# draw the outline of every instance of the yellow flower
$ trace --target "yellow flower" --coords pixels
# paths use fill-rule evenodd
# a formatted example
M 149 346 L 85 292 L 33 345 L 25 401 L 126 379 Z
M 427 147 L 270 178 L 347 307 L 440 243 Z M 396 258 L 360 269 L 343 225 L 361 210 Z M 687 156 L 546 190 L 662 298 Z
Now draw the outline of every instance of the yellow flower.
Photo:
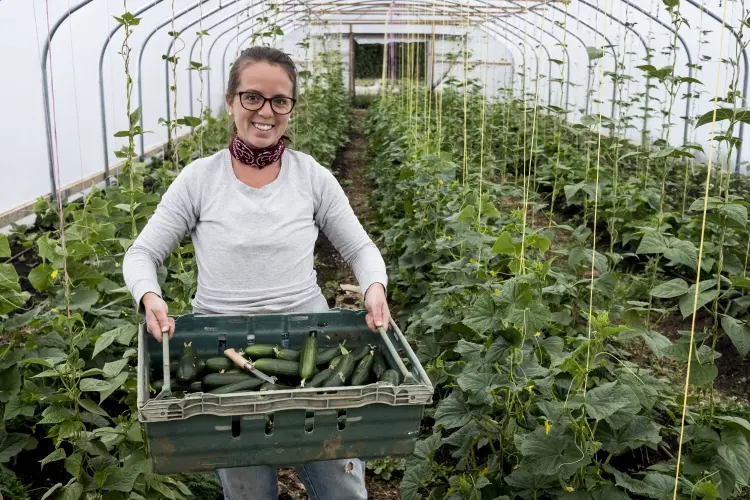
M 474 258 L 472 258 L 471 261 L 472 264 L 476 264 L 477 262 L 478 261 Z
M 452 237 L 450 236 L 446 236 L 446 239 L 449 241 L 453 240 L 452 239 Z
M 545 434 L 548 435 L 552 427 L 552 425 L 550 421 L 549 420 L 545 420 L 544 422 L 545 430 L 546 431 Z
M 540 332 L 536 332 L 535 335 L 535 337 L 540 337 L 541 333 Z
M 439 181 L 440 186 L 441 185 L 445 184 L 444 183 L 444 182 L 441 178 Z
M 575 491 L 573 487 L 568 486 L 567 488 L 566 486 L 566 491 L 569 493 L 571 493 Z
M 57 277 L 59 273 L 58 274 L 58 270 L 53 270 L 50 275 L 53 279 Z
M 495 292 L 497 294 L 499 294 L 500 293 L 500 289 L 497 289 L 496 287 Z
M 52 308 L 51 310 L 53 313 L 57 313 L 58 311 L 58 309 L 56 308 Z

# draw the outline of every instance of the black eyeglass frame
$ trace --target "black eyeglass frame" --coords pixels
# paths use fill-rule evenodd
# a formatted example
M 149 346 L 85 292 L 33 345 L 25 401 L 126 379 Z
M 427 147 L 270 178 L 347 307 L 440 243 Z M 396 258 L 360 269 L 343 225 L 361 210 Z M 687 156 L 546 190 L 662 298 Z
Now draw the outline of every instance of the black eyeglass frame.
M 297 99 L 290 97 L 280 95 L 267 98 L 261 94 L 257 92 L 253 91 L 243 91 L 241 92 L 237 92 L 234 94 L 240 96 L 240 103 L 243 108 L 249 111 L 256 111 L 263 108 L 266 102 L 270 102 L 271 109 L 275 114 L 282 115 L 286 115 L 291 113 L 294 108 L 296 104 Z M 261 105 L 254 109 L 248 109 L 244 104 L 242 97 L 243 94 L 251 94 L 259 97 L 264 100 Z M 292 101 L 292 105 L 289 111 L 284 113 L 278 112 L 274 107 L 272 100 L 276 98 L 281 98 L 288 99 Z

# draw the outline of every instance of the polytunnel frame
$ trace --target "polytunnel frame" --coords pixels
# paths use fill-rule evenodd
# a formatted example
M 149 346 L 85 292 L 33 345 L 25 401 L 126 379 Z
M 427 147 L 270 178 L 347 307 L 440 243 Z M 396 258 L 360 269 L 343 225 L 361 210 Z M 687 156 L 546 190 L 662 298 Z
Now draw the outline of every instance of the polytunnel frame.
M 51 197 L 54 201 L 57 196 L 52 145 L 52 132 L 47 77 L 47 56 L 52 39 L 63 22 L 68 19 L 76 12 L 94 0 L 85 0 L 71 8 L 56 21 L 50 30 L 43 50 L 42 67 L 43 85 L 44 89 L 43 102 L 45 110 L 45 120 L 48 158 L 51 186 Z M 747 101 L 748 74 L 750 73 L 750 64 L 748 60 L 747 49 L 742 48 L 742 44 L 734 28 L 724 23 L 718 15 L 706 7 L 698 4 L 695 0 L 687 0 L 689 4 L 707 14 L 715 21 L 721 23 L 723 28 L 727 29 L 734 37 L 741 50 L 744 66 L 742 98 L 743 102 Z M 111 38 L 122 25 L 118 25 L 111 32 L 103 46 L 100 56 L 100 77 L 99 82 L 100 96 L 103 96 L 103 79 L 101 69 L 105 52 Z M 737 148 L 735 172 L 739 174 L 742 155 L 742 141 L 744 137 L 744 125 L 743 121 L 739 125 L 739 136 L 740 142 Z M 109 186 L 109 166 L 107 158 L 106 122 L 102 130 L 105 154 L 104 177 L 105 183 Z M 645 11 L 638 5 L 628 1 L 629 6 L 634 8 L 651 19 L 656 21 L 667 29 L 671 29 L 651 14 Z M 138 16 L 163 0 L 154 0 L 149 4 L 137 10 L 134 15 Z M 691 58 L 689 49 L 677 32 L 678 37 L 685 48 L 689 59 Z M 560 11 L 553 1 L 542 3 Z M 593 7 L 584 0 L 580 1 L 590 8 L 594 8 L 602 12 L 598 7 Z M 624 24 L 610 14 L 606 13 L 607 17 Z M 686 115 L 685 129 L 687 129 L 690 113 Z M 692 92 L 688 91 L 687 101 L 692 97 Z M 535 12 L 532 7 L 525 9 L 529 12 Z M 637 30 L 633 30 L 640 37 L 643 42 L 642 37 Z M 579 22 L 592 28 L 579 19 Z M 189 86 L 193 86 L 191 77 Z M 191 107 L 192 105 L 192 89 L 191 91 Z M 100 101 L 102 109 L 105 105 Z M 514 12 L 513 16 L 521 15 Z M 688 68 L 692 73 L 692 66 Z M 220 5 L 219 10 L 225 7 Z M 647 103 L 644 108 L 648 108 Z M 686 138 L 684 133 L 684 143 Z

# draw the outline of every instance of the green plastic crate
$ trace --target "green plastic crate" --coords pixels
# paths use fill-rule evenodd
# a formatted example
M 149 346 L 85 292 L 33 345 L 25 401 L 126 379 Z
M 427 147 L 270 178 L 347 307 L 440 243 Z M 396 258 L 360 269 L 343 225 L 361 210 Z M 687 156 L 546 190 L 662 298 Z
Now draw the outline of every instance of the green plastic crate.
M 395 322 L 387 332 L 388 344 L 365 325 L 366 311 L 332 310 L 324 313 L 257 315 L 187 315 L 174 317 L 176 326 L 175 335 L 168 345 L 170 360 L 178 359 L 184 343 L 191 342 L 201 358 L 222 356 L 224 349 L 233 348 L 240 352 L 253 343 L 276 344 L 298 349 L 311 330 L 318 331 L 319 347 L 335 346 L 346 338 L 347 349 L 371 343 L 378 345 L 389 367 L 401 371 L 406 367 L 392 356 L 388 345 L 410 361 L 407 373 L 402 372 L 403 383 L 396 387 L 376 383 L 333 390 L 316 388 L 270 391 L 246 391 L 223 395 L 196 393 L 180 398 L 157 399 L 149 391 L 150 368 L 161 376 L 163 346 L 147 333 L 144 324 L 139 327 L 138 418 L 145 424 L 154 471 L 162 474 L 208 471 L 218 468 L 255 465 L 292 466 L 312 461 L 347 458 L 371 459 L 388 456 L 404 456 L 412 454 L 419 432 L 424 406 L 432 401 L 433 386 Z

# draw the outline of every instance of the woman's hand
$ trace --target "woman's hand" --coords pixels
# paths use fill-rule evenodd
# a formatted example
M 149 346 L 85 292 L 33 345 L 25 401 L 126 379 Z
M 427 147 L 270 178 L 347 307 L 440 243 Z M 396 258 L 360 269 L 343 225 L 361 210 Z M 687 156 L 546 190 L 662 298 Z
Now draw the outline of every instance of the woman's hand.
M 376 282 L 371 285 L 365 293 L 365 307 L 368 312 L 366 316 L 366 321 L 368 326 L 372 331 L 377 333 L 377 327 L 381 326 L 387 331 L 390 320 L 390 313 L 386 298 L 385 289 L 382 284 Z
M 147 330 L 161 343 L 163 333 L 168 332 L 170 339 L 174 336 L 175 324 L 174 319 L 168 317 L 168 307 L 165 301 L 158 295 L 152 292 L 147 292 L 141 300 L 145 310 Z

